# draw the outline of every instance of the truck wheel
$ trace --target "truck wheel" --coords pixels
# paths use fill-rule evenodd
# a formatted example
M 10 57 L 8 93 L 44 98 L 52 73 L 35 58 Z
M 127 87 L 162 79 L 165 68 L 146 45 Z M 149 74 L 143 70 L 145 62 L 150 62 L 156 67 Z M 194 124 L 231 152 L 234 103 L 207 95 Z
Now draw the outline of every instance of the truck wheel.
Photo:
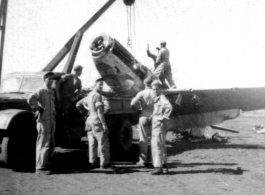
M 133 134 L 132 127 L 131 123 L 127 120 L 125 119 L 124 121 L 123 119 L 118 129 L 117 136 L 119 147 L 124 151 L 129 151 L 132 145 Z
M 12 137 L 4 137 L 2 143 L 2 154 L 3 160 L 6 164 L 9 167 L 18 170 L 22 170 L 20 169 L 27 170 L 33 170 L 35 166 L 35 143 L 36 143 L 34 139 L 23 139 L 23 137 L 17 138 L 10 136 Z
M 11 146 L 9 137 L 4 137 L 2 141 L 2 153 L 3 161 L 8 165 L 10 165 L 11 161 L 10 156 L 12 153 L 10 153 L 11 151 Z

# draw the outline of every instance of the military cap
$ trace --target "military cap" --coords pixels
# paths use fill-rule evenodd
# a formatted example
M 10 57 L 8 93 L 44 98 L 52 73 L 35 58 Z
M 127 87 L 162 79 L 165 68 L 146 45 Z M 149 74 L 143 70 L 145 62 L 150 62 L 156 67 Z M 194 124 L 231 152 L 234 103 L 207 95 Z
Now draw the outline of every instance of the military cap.
M 73 70 L 76 71 L 84 69 L 83 68 L 83 66 L 79 65 L 76 66 L 76 68 L 75 66 Z
M 49 77 L 49 76 L 53 76 L 54 74 L 54 73 L 50 71 L 48 72 L 43 75 L 43 79 L 45 79 Z

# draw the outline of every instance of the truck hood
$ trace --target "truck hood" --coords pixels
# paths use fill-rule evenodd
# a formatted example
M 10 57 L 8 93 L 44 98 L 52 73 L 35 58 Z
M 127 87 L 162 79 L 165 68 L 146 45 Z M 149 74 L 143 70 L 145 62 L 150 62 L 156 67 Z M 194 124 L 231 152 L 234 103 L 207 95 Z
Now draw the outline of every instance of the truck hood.
M 27 98 L 30 93 L 0 93 L 0 103 L 7 102 L 19 102 L 23 101 L 23 102 L 27 100 Z

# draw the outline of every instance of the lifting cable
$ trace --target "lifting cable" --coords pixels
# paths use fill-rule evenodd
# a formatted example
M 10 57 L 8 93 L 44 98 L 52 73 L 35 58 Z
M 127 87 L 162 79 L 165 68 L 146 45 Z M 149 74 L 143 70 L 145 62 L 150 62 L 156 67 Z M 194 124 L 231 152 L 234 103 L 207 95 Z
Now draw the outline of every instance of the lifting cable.
M 135 8 L 134 4 L 135 0 L 124 0 L 124 2 L 127 7 L 126 6 L 127 18 L 127 28 L 128 32 L 127 47 L 130 48 L 131 53 L 134 54 L 135 54 L 136 37 L 136 33 L 135 16 Z
M 131 48 L 131 26 L 132 28 L 131 21 L 131 9 L 129 8 L 132 8 L 127 6 L 126 8 L 127 14 L 127 31 L 128 35 L 127 46 L 129 48 Z

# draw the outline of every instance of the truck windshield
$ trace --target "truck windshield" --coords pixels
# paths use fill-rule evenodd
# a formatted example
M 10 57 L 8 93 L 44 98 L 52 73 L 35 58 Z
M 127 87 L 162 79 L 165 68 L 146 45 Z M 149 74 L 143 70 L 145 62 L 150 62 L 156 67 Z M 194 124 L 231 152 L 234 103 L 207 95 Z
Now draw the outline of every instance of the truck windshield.
M 2 80 L 1 85 L 0 91 L 1 93 L 10 92 L 18 92 L 20 87 L 21 83 L 23 77 L 22 76 L 19 76 L 15 77 L 8 77 Z
M 2 80 L 0 89 L 0 93 L 21 92 L 33 92 L 40 88 L 43 84 L 43 81 L 41 77 L 25 76 L 14 76 L 12 77 L 8 77 Z
M 23 80 L 19 91 L 22 92 L 33 92 L 42 87 L 44 83 L 43 79 L 40 77 L 24 77 L 24 79 Z

